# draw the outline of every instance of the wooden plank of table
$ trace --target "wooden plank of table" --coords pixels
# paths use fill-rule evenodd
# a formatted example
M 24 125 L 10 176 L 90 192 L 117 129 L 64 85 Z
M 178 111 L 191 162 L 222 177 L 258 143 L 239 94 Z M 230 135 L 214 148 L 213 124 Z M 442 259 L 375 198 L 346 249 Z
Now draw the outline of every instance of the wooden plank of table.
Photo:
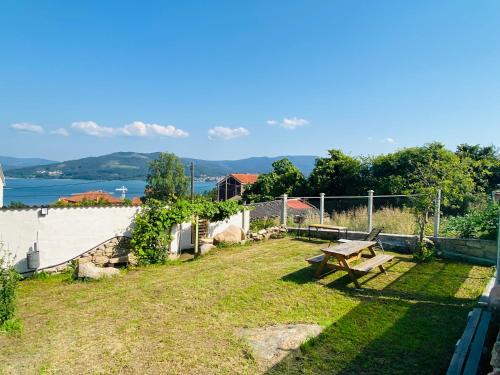
M 346 230 L 347 228 L 348 227 L 338 226 L 327 225 L 317 224 L 310 224 L 309 227 L 320 229 L 325 229 L 342 230 Z
M 351 242 L 341 243 L 336 245 L 321 249 L 325 253 L 329 253 L 335 255 L 340 255 L 346 257 L 356 254 L 360 252 L 365 249 L 372 247 L 376 245 L 376 241 L 349 241 Z

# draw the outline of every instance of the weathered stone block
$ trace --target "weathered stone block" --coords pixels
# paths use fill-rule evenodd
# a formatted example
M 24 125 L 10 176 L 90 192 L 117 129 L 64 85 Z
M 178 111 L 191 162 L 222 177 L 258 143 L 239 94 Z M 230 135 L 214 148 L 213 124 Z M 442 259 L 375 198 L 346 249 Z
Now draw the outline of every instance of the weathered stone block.
M 129 264 L 135 266 L 133 265 L 137 265 L 138 261 L 138 260 L 134 253 L 130 253 L 127 255 Z
M 119 274 L 119 270 L 111 267 L 103 268 L 97 267 L 92 263 L 84 263 L 79 265 L 77 273 L 79 278 L 84 278 L 99 279 L 103 277 L 111 277 Z
M 94 260 L 94 263 L 97 265 L 103 265 L 109 262 L 109 258 L 105 256 L 96 256 Z

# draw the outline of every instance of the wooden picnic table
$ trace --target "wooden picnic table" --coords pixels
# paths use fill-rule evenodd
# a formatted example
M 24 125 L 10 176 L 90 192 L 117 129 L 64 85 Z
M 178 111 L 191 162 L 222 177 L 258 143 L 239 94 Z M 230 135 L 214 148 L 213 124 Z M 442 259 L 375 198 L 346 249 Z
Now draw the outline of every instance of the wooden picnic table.
M 347 271 L 351 279 L 358 289 L 360 285 L 357 279 L 370 271 L 377 266 L 381 272 L 386 273 L 383 264 L 392 260 L 393 256 L 385 254 L 377 254 L 374 248 L 377 242 L 373 241 L 350 241 L 320 249 L 324 253 L 306 260 L 312 264 L 319 264 L 315 274 L 315 278 L 320 278 L 325 275 L 323 272 L 325 268 L 332 270 L 340 270 Z M 350 265 L 353 261 L 358 260 L 363 257 L 369 259 L 355 265 Z M 339 264 L 333 264 L 329 263 L 330 258 L 335 258 Z M 363 254 L 363 250 L 368 250 L 368 254 Z
M 311 228 L 317 229 L 315 230 L 318 231 L 321 229 L 333 230 L 338 232 L 338 239 L 340 239 L 340 235 L 342 231 L 345 233 L 345 238 L 346 240 L 348 236 L 347 231 L 348 227 L 330 225 L 322 224 L 309 224 L 308 229 L 309 242 L 311 239 Z

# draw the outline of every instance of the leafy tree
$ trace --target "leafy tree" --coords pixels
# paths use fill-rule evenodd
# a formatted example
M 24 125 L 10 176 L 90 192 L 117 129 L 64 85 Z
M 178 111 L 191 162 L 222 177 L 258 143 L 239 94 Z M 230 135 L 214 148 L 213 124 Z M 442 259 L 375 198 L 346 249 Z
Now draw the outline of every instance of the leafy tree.
M 320 158 L 316 159 L 315 167 L 308 179 L 308 189 L 310 194 L 315 195 L 319 195 L 319 193 L 324 193 L 328 195 L 352 195 L 361 193 L 365 193 L 366 181 L 362 179 L 365 167 L 363 159 L 359 158 L 355 158 L 345 154 L 340 150 L 332 149 L 328 151 L 330 157 Z
M 464 164 L 454 153 L 446 149 L 439 143 L 432 143 L 427 145 L 401 150 L 391 155 L 390 161 L 403 161 L 402 167 L 407 175 L 390 175 L 385 178 L 397 183 L 401 193 L 413 195 L 410 200 L 410 205 L 415 217 L 419 233 L 420 251 L 419 255 L 423 256 L 426 249 L 424 242 L 425 231 L 430 215 L 433 211 L 438 190 L 442 190 L 442 205 L 453 207 L 461 204 L 463 200 L 469 197 L 474 187 L 474 183 L 468 165 Z
M 469 163 L 471 167 L 476 188 L 475 190 L 479 193 L 486 192 L 488 193 L 497 188 L 500 183 L 500 155 L 498 149 L 494 146 L 486 146 L 462 144 L 457 147 L 456 153 L 462 162 Z
M 431 195 L 433 200 L 438 189 L 443 189 L 443 208 L 449 212 L 465 211 L 467 203 L 471 200 L 474 188 L 470 167 L 468 163 L 463 163 L 453 152 L 446 149 L 442 143 L 434 142 L 423 146 L 406 148 L 390 154 L 377 156 L 373 159 L 371 169 L 371 179 L 375 191 L 379 194 L 405 194 L 423 190 L 423 186 L 432 187 Z M 462 181 L 458 178 L 454 187 L 445 188 L 445 181 L 454 174 L 465 177 Z
M 246 189 L 243 195 L 243 199 L 252 202 L 256 202 L 274 200 L 275 198 L 284 194 L 293 195 L 299 194 L 304 189 L 305 179 L 300 170 L 288 159 L 284 158 L 276 161 L 272 164 L 273 170 L 269 173 L 260 175 L 257 181 Z
M 184 174 L 184 167 L 179 158 L 171 153 L 160 153 L 157 159 L 150 162 L 149 167 L 149 172 L 147 178 L 147 184 L 145 192 L 146 198 L 150 199 L 151 198 L 163 201 L 173 201 L 186 195 L 188 191 L 188 179 Z

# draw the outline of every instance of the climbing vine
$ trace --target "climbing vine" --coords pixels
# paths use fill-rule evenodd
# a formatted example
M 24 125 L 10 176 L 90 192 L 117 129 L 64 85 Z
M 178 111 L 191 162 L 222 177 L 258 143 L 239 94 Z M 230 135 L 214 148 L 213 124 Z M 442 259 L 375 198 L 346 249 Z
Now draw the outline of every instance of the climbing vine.
M 242 207 L 236 202 L 232 201 L 216 202 L 210 201 L 204 198 L 199 198 L 193 201 L 183 200 L 179 200 L 167 206 L 164 202 L 153 199 L 148 200 L 141 211 L 135 216 L 135 225 L 132 234 L 131 244 L 133 252 L 136 254 L 141 264 L 149 264 L 164 263 L 167 259 L 170 244 L 173 238 L 171 232 L 173 227 L 178 224 L 189 221 L 194 217 L 205 219 L 211 221 L 221 221 L 241 211 Z

